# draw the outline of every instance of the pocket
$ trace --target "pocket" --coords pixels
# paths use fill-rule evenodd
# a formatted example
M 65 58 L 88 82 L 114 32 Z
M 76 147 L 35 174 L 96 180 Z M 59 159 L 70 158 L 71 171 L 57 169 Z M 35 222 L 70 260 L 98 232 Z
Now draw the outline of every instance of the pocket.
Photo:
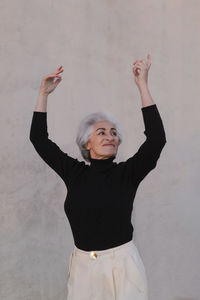
M 144 293 L 146 288 L 145 279 L 142 274 L 134 260 L 131 254 L 127 254 L 126 259 L 126 276 L 129 282 L 130 282 L 138 289 L 140 293 Z
M 143 277 L 144 277 L 145 280 L 147 280 L 145 267 L 143 263 L 143 261 L 137 248 L 134 244 L 133 247 L 134 245 L 134 249 L 133 252 L 130 253 L 130 257 L 131 255 L 134 262 L 135 262 L 138 268 L 138 269 Z

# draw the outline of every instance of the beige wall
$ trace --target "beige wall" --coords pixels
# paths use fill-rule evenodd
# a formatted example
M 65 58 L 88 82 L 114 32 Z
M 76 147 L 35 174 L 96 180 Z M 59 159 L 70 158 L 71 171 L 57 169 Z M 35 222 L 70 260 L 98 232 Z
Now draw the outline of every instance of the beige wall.
M 59 0 L 12 1 L 0 0 L 0 47 L 1 69 L 0 75 L 1 105 L 0 113 L 1 148 L 0 255 L 0 300 L 66 300 L 66 282 L 69 254 L 73 247 L 73 240 L 70 227 L 63 208 L 66 191 L 64 184 L 57 174 L 44 163 L 35 151 L 29 140 L 29 130 L 41 80 L 43 76 L 54 71 L 60 65 L 64 67 L 63 79 L 59 86 L 49 98 L 48 111 L 48 127 L 50 137 L 67 153 L 82 160 L 75 142 L 76 131 L 79 121 L 88 113 L 100 110 L 107 110 L 113 113 L 119 121 L 123 130 L 123 143 L 119 149 L 117 161 L 123 160 L 134 154 L 145 138 L 140 96 L 134 81 L 131 67 L 134 60 L 145 58 L 148 52 L 152 58 L 152 64 L 149 73 L 149 88 L 161 114 L 166 131 L 167 143 L 162 153 L 157 166 L 142 182 L 137 192 L 134 204 L 133 219 L 135 238 L 146 268 L 149 284 L 150 300 L 200 300 L 200 275 L 199 268 L 200 238 L 199 203 L 200 138 L 199 127 L 200 101 L 200 73 L 199 69 L 200 61 L 200 2 L 192 0 L 188 1 L 172 0 L 127 1 Z

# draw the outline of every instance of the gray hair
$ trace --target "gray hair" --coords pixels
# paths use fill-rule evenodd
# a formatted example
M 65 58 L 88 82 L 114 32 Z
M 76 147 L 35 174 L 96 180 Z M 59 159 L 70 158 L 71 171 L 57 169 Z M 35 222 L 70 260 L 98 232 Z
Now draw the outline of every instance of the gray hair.
M 78 129 L 76 140 L 76 142 L 81 152 L 82 157 L 88 162 L 90 162 L 90 152 L 87 148 L 86 150 L 86 145 L 88 142 L 90 138 L 90 136 L 93 130 L 93 126 L 96 122 L 101 121 L 108 121 L 114 125 L 117 131 L 117 136 L 119 140 L 119 144 L 123 143 L 122 142 L 122 139 L 121 130 L 116 120 L 111 113 L 107 112 L 95 112 L 97 113 L 92 113 L 86 116 L 80 123 Z

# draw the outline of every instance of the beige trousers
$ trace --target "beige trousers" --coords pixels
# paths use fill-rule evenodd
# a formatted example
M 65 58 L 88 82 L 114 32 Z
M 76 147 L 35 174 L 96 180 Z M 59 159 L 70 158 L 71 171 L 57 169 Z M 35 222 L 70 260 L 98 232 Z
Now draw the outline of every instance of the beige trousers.
M 116 247 L 104 250 L 85 251 L 77 248 L 74 244 L 74 249 L 70 256 L 68 271 L 67 286 L 67 300 L 148 300 L 148 292 L 147 279 L 144 265 L 134 242 L 131 239 L 131 241 Z

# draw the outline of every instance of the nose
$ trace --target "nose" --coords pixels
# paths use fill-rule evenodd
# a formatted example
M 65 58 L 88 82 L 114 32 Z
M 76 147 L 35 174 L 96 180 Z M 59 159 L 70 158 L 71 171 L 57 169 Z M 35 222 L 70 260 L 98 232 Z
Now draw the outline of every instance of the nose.
M 111 135 L 113 134 L 107 134 L 106 137 L 107 140 L 109 140 L 113 141 L 114 140 L 114 136 Z

